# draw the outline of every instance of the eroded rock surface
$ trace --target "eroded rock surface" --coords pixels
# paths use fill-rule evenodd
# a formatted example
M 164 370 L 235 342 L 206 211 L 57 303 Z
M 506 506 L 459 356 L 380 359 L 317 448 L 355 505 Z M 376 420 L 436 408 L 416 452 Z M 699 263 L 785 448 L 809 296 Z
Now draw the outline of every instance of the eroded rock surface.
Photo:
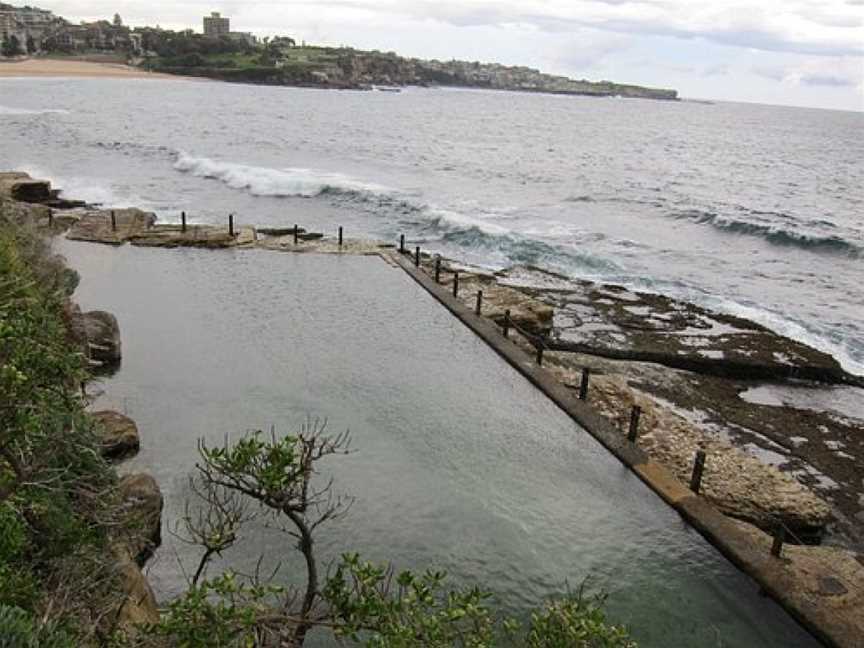
M 114 411 L 105 410 L 95 412 L 91 415 L 97 422 L 102 431 L 101 440 L 101 451 L 103 456 L 114 459 L 124 458 L 137 453 L 140 447 L 140 438 L 137 426 L 133 420 L 126 416 Z
M 678 301 L 664 296 L 631 291 L 623 287 L 566 278 L 534 268 L 516 267 L 497 274 L 504 283 L 520 287 L 525 292 L 555 308 L 554 327 L 547 342 L 548 348 L 592 354 L 614 359 L 653 362 L 676 368 L 729 378 L 748 379 L 797 379 L 864 386 L 864 379 L 847 374 L 833 357 L 748 320 L 731 315 L 713 312 L 691 303 Z
M 110 210 L 106 209 L 92 210 L 85 210 L 80 213 L 67 234 L 67 238 L 74 240 L 120 245 L 127 241 L 134 236 L 144 232 L 154 225 L 156 218 L 155 214 L 134 208 Z
M 124 513 L 124 528 L 119 539 L 128 549 L 130 554 L 139 565 L 143 565 L 161 543 L 161 517 L 163 506 L 163 498 L 157 482 L 151 475 L 144 473 L 124 475 L 118 483 L 118 490 Z
M 257 237 L 254 227 L 236 227 L 233 234 L 229 231 L 228 227 L 221 227 L 205 225 L 188 225 L 184 232 L 180 225 L 168 224 L 160 224 L 132 234 L 128 238 L 132 245 L 147 247 L 195 247 L 215 249 L 223 248 L 247 246 L 253 245 Z
M 81 313 L 76 328 L 82 332 L 87 348 L 88 356 L 90 360 L 103 365 L 110 366 L 118 364 L 122 357 L 122 350 L 119 325 L 115 316 L 105 311 L 91 311 Z

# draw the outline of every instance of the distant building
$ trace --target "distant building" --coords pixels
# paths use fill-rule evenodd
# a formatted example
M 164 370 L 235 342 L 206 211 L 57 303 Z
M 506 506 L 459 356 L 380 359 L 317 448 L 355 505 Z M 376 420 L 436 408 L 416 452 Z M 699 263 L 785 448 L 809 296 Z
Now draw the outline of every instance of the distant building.
M 219 38 L 223 36 L 228 36 L 230 32 L 230 19 L 226 17 L 222 17 L 219 12 L 212 12 L 209 17 L 205 16 L 203 19 L 203 24 L 204 36 L 212 38 Z
M 44 38 L 62 21 L 51 12 L 30 7 L 18 8 L 0 4 L 0 41 L 16 37 L 23 49 L 29 41 L 38 50 Z
M 257 43 L 257 38 L 252 34 L 248 32 L 229 32 L 228 35 L 231 40 L 235 41 L 242 42 L 248 45 L 253 46 Z

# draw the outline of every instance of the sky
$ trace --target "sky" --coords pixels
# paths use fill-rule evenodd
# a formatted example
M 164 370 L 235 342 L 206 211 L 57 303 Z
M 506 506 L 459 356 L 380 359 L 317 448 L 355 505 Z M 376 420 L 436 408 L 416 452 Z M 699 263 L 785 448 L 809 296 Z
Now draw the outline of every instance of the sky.
M 107 18 L 118 11 L 127 25 L 159 25 L 164 28 L 201 30 L 201 17 L 213 10 L 231 18 L 231 30 L 252 32 L 260 36 L 283 34 L 315 44 L 346 45 L 424 58 L 477 60 L 535 67 L 543 71 L 580 78 L 675 88 L 683 98 L 724 100 L 864 111 L 864 0 L 390 0 L 275 1 L 217 0 L 45 0 L 37 4 L 73 21 Z

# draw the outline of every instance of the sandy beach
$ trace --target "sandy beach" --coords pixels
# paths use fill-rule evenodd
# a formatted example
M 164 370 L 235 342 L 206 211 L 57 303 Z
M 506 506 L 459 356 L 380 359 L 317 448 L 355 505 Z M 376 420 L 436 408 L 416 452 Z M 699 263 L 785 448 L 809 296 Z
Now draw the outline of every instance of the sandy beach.
M 26 59 L 15 61 L 0 61 L 0 78 L 19 77 L 67 77 L 90 78 L 148 78 L 177 79 L 178 77 L 170 75 L 149 72 L 122 64 L 94 62 L 77 60 L 47 59 Z

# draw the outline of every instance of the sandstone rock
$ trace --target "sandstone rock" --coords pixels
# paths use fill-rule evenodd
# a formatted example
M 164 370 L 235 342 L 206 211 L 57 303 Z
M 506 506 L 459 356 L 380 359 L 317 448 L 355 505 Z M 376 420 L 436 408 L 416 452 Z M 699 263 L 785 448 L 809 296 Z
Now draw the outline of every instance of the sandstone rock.
M 119 245 L 146 231 L 154 225 L 157 217 L 151 212 L 146 212 L 139 209 L 131 208 L 127 209 L 103 210 L 83 210 L 79 218 L 72 226 L 67 235 L 68 239 Z M 112 227 L 112 211 L 114 215 L 114 227 Z
M 702 449 L 707 455 L 703 477 L 701 493 L 722 512 L 731 517 L 749 522 L 767 531 L 773 530 L 779 520 L 808 542 L 818 541 L 831 515 L 828 504 L 802 484 L 773 466 L 764 463 L 724 440 L 712 436 L 674 411 L 662 405 L 646 394 L 630 386 L 622 376 L 592 376 L 588 402 L 624 432 L 627 428 L 631 409 L 635 403 L 642 408 L 638 445 L 653 459 L 664 465 L 683 483 L 689 483 L 696 451 Z M 546 353 L 543 365 L 564 384 L 579 385 L 581 369 L 572 365 L 572 354 Z
M 102 430 L 101 445 L 102 455 L 109 458 L 121 458 L 137 453 L 140 447 L 140 439 L 137 427 L 134 421 L 124 415 L 114 411 L 106 410 L 95 412 L 91 415 L 98 423 Z
M 172 248 L 179 247 L 196 247 L 214 249 L 248 246 L 254 244 L 257 238 L 255 229 L 250 227 L 236 227 L 233 237 L 229 232 L 227 227 L 220 227 L 205 225 L 189 225 L 184 233 L 180 225 L 157 225 L 130 236 L 128 240 L 135 246 Z
M 28 174 L 19 172 L 0 173 L 0 195 L 18 201 L 33 203 L 48 201 L 53 198 L 50 182 L 32 179 Z
M 136 562 L 131 558 L 124 547 L 118 547 L 115 552 L 118 559 L 118 573 L 121 589 L 125 597 L 117 614 L 116 621 L 116 629 L 130 637 L 134 636 L 138 631 L 135 627 L 140 624 L 151 624 L 159 621 L 159 613 L 155 596 L 149 583 Z
M 784 544 L 779 558 L 772 559 L 776 565 L 786 573 L 794 577 L 796 594 L 805 598 L 810 605 L 832 619 L 832 626 L 845 629 L 849 639 L 848 646 L 859 646 L 864 633 L 864 615 L 860 614 L 864 606 L 864 555 L 851 551 L 834 547 L 815 547 Z M 735 522 L 736 526 L 749 537 L 764 555 L 768 555 L 773 542 L 772 537 L 747 523 Z
M 0 216 L 9 220 L 17 224 L 25 224 L 30 223 L 42 226 L 47 226 L 51 209 L 44 205 L 21 202 L 0 196 Z
M 153 477 L 144 473 L 124 475 L 118 483 L 118 490 L 125 515 L 124 529 L 118 540 L 128 548 L 130 554 L 139 565 L 143 565 L 161 541 L 161 517 L 163 506 L 163 498 L 158 485 Z
M 115 316 L 105 311 L 92 311 L 81 314 L 80 320 L 90 359 L 104 365 L 114 365 L 120 362 L 122 356 L 119 326 Z

